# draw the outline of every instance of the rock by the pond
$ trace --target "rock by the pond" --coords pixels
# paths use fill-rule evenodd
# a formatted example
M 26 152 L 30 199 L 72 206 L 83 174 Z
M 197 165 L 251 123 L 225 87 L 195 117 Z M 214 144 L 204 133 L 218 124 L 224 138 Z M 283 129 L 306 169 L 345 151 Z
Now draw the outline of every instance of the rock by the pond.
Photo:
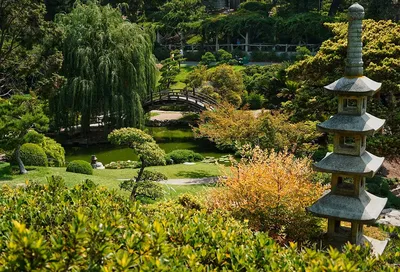
M 92 168 L 95 169 L 104 170 L 105 169 L 104 165 L 100 162 L 96 162 L 95 164 L 92 164 Z
M 400 227 L 400 210 L 393 209 L 389 208 L 390 209 L 385 209 L 382 211 L 380 219 L 376 222 L 379 224 L 382 224 L 395 226 Z
M 187 165 L 195 165 L 195 163 L 193 162 L 185 162 L 182 164 Z

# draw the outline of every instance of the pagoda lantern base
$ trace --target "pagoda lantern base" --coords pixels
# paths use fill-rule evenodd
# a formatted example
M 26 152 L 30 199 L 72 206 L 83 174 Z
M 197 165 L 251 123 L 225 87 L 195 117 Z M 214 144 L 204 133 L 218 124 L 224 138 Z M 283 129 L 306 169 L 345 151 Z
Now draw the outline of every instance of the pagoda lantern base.
M 328 228 L 328 232 L 324 234 L 323 241 L 323 246 L 330 246 L 339 250 L 342 250 L 344 246 L 348 243 L 364 246 L 367 245 L 371 248 L 372 254 L 377 255 L 381 255 L 386 247 L 389 240 L 380 240 L 372 238 L 367 236 L 362 233 L 362 225 L 355 223 L 340 224 L 340 221 L 333 220 L 327 223 L 333 225 L 332 227 L 335 228 L 333 232 L 329 232 L 329 225 Z

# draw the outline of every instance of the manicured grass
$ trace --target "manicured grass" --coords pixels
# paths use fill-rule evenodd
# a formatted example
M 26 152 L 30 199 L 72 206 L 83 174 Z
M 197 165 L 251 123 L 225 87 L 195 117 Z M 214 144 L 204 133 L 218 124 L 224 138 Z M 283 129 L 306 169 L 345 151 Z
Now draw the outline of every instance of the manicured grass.
M 181 65 L 181 68 L 179 73 L 175 78 L 175 80 L 178 82 L 171 86 L 171 89 L 182 89 L 186 87 L 185 81 L 190 72 L 192 72 L 195 67 L 196 66 L 191 66 Z
M 128 194 L 119 189 L 120 179 L 128 179 L 134 176 L 138 169 L 116 169 L 94 170 L 94 175 L 88 175 L 66 172 L 66 168 L 48 167 L 34 167 L 36 168 L 27 167 L 29 173 L 25 175 L 10 175 L 9 163 L 4 163 L 0 165 L 0 185 L 4 184 L 15 185 L 24 183 L 28 181 L 36 181 L 41 183 L 45 183 L 47 177 L 54 175 L 58 175 L 63 177 L 67 186 L 73 186 L 87 179 L 89 179 L 102 186 L 104 186 L 110 189 L 115 189 L 124 194 Z M 221 165 L 208 164 L 202 163 L 197 163 L 194 165 L 186 165 L 182 164 L 162 166 L 149 167 L 145 169 L 159 171 L 166 175 L 169 179 L 184 178 L 196 178 L 218 176 L 225 167 Z M 192 193 L 207 190 L 209 187 L 205 185 L 164 185 L 166 190 L 166 198 L 172 198 L 184 192 Z

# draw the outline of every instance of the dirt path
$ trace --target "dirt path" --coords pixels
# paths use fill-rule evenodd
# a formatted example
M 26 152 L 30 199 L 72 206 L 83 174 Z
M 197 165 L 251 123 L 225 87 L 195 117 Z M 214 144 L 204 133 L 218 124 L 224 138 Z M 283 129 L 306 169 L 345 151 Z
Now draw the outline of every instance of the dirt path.
M 152 113 L 156 113 L 158 115 L 150 117 L 150 120 L 156 120 L 160 121 L 171 120 L 177 120 L 183 117 L 183 113 L 179 111 L 166 111 L 154 110 L 150 112 Z

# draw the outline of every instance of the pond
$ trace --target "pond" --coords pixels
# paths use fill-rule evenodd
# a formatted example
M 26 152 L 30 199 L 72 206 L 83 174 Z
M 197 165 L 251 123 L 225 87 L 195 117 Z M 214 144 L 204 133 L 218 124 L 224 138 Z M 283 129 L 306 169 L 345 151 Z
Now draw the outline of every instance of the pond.
M 178 129 L 174 128 L 159 127 L 155 128 L 147 128 L 146 132 L 152 135 L 162 149 L 167 153 L 179 149 L 188 149 L 201 154 L 205 157 L 210 156 L 218 158 L 229 153 L 229 152 L 218 151 L 214 144 L 206 140 L 200 139 L 194 139 L 193 134 L 190 128 L 180 128 Z M 109 144 L 103 144 L 99 145 L 95 145 L 87 147 L 66 147 L 66 161 L 79 160 L 84 160 L 90 162 L 91 155 L 96 155 L 99 162 L 105 164 L 115 161 L 138 160 L 137 156 L 131 148 L 114 146 Z

